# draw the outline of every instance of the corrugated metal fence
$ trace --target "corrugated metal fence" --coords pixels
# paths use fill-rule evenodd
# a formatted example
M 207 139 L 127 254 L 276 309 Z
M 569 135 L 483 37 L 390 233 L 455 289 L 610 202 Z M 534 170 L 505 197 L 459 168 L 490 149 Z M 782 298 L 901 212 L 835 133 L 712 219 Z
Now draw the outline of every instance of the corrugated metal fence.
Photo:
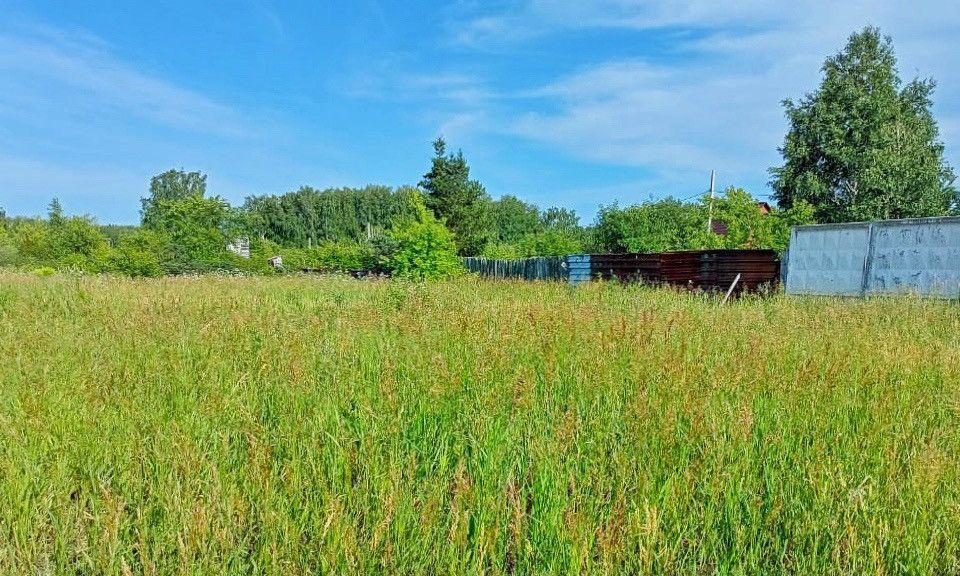
M 552 258 L 534 258 L 519 260 L 494 260 L 478 258 L 464 258 L 466 268 L 483 276 L 499 278 L 521 278 L 529 280 L 567 280 L 574 285 L 594 279 L 615 279 L 619 281 L 677 285 L 706 290 L 726 290 L 739 275 L 736 291 L 754 290 L 765 284 L 775 284 L 779 278 L 780 266 L 776 253 L 770 250 L 702 250 L 696 251 L 653 253 L 600 254 L 583 254 Z
M 756 290 L 765 285 L 774 285 L 779 279 L 780 264 L 777 254 L 771 250 L 697 250 L 672 252 L 627 254 L 600 254 L 591 256 L 591 269 L 594 277 L 605 278 L 614 278 L 624 281 L 640 281 L 651 284 L 663 284 L 693 288 L 710 291 L 727 290 L 739 276 L 735 291 Z
M 875 294 L 912 293 L 928 296 L 951 298 L 960 297 L 960 217 L 944 217 L 843 224 L 799 226 L 792 229 L 790 246 L 786 260 L 786 293 L 791 294 L 808 294 L 862 296 Z

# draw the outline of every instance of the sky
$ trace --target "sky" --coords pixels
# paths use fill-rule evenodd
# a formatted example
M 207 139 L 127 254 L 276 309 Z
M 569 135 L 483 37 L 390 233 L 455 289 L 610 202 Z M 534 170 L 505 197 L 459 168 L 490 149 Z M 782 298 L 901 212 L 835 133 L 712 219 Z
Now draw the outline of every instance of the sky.
M 67 213 L 91 214 L 101 223 L 135 223 L 151 176 L 174 167 L 208 174 L 208 191 L 239 205 L 249 195 L 280 194 L 307 185 L 315 187 L 416 184 L 428 169 L 437 135 L 465 154 L 472 172 L 494 198 L 509 193 L 539 205 L 574 208 L 588 224 L 602 204 L 626 205 L 667 196 L 691 198 L 708 188 L 711 168 L 717 171 L 717 187 L 741 186 L 762 199 L 770 194 L 768 169 L 781 161 L 778 151 L 787 127 L 780 101 L 816 90 L 823 60 L 841 50 L 850 34 L 872 24 L 893 37 L 901 78 L 930 77 L 937 81 L 934 106 L 949 164 L 960 170 L 960 3 L 943 0 L 894 1 L 658 0 L 406 0 L 297 1 L 243 0 L 208 2 L 169 0 L 163 2 L 0 0 L 0 206 L 10 215 L 42 215 L 53 196 L 59 198 Z

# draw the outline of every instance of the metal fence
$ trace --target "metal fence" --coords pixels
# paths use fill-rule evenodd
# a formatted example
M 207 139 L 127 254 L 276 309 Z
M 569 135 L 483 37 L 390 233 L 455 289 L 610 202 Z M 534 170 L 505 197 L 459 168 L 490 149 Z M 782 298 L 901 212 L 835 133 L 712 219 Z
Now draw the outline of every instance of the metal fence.
M 464 266 L 471 272 L 475 272 L 482 276 L 496 278 L 512 278 L 530 280 L 559 280 L 566 281 L 569 276 L 565 257 L 540 257 L 512 260 L 491 259 L 474 257 L 464 258 Z
M 960 297 L 960 217 L 944 217 L 843 224 L 799 226 L 792 230 L 786 262 L 786 293 L 791 294 L 807 294 L 861 296 L 876 294 L 914 293 L 927 296 L 950 298 Z
M 726 290 L 736 281 L 734 288 L 737 292 L 758 290 L 767 285 L 772 286 L 779 280 L 780 264 L 777 254 L 771 250 L 745 250 L 716 249 L 650 253 L 600 254 L 592 255 L 590 261 L 592 276 L 598 278 L 680 286 L 709 291 Z
M 780 266 L 776 253 L 770 250 L 701 250 L 693 251 L 653 253 L 597 254 L 580 254 L 563 257 L 532 258 L 516 260 L 501 260 L 477 258 L 464 258 L 466 269 L 482 276 L 496 278 L 517 278 L 529 280 L 559 280 L 577 284 L 595 279 L 675 285 L 704 290 L 725 290 L 737 279 L 736 291 L 750 291 L 778 282 Z

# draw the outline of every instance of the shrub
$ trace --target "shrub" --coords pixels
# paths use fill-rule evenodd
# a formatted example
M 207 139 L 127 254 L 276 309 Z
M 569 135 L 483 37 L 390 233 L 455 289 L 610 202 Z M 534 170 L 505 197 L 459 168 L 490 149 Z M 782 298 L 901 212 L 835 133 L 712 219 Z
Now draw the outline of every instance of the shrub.
M 67 259 L 77 262 L 93 259 L 98 255 L 102 255 L 108 246 L 106 238 L 89 217 L 76 216 L 67 218 L 60 217 L 55 222 L 48 225 L 49 232 L 48 237 L 50 256 L 58 260 Z
M 3 243 L 0 246 L 0 267 L 11 266 L 18 264 L 19 260 L 19 256 L 17 252 L 16 247 L 11 244 Z
M 120 238 L 116 247 L 109 255 L 109 267 L 113 271 L 133 277 L 157 277 L 164 274 L 164 264 L 169 258 L 170 245 L 168 236 L 157 232 L 145 229 L 139 229 Z
M 399 277 L 420 280 L 449 278 L 460 274 L 464 271 L 462 261 L 457 254 L 457 247 L 453 235 L 442 222 L 436 219 L 421 202 L 416 206 L 416 214 L 414 218 L 397 222 L 391 230 L 390 235 L 397 243 L 397 249 L 391 262 L 394 275 Z
M 518 259 L 524 257 L 520 249 L 517 244 L 503 242 L 487 243 L 480 257 L 492 259 L 501 259 L 505 260 Z
M 383 233 L 377 233 L 368 239 L 366 247 L 369 253 L 369 257 L 370 261 L 369 265 L 371 270 L 381 273 L 390 271 L 392 266 L 392 261 L 399 248 L 399 244 L 397 240 L 389 234 Z
M 44 221 L 36 220 L 25 220 L 15 225 L 12 232 L 13 244 L 21 257 L 34 260 L 42 260 L 51 257 L 49 234 L 49 228 Z
M 519 241 L 518 250 L 523 257 L 544 256 L 560 256 L 582 252 L 584 247 L 582 235 L 579 230 L 550 229 L 545 231 L 528 235 Z

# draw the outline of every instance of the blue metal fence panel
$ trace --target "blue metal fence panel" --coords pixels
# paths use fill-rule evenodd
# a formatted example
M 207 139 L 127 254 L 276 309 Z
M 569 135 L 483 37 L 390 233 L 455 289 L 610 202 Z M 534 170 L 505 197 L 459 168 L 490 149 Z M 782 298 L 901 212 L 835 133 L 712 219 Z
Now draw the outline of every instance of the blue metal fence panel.
M 568 276 L 565 257 L 542 257 L 507 260 L 470 257 L 463 259 L 464 266 L 470 271 L 485 277 L 498 278 L 512 278 L 530 280 L 567 280 Z
M 591 280 L 591 255 L 587 254 L 581 254 L 579 255 L 568 255 L 566 258 L 566 264 L 568 271 L 568 279 L 571 284 L 576 285 L 583 282 L 587 282 Z

